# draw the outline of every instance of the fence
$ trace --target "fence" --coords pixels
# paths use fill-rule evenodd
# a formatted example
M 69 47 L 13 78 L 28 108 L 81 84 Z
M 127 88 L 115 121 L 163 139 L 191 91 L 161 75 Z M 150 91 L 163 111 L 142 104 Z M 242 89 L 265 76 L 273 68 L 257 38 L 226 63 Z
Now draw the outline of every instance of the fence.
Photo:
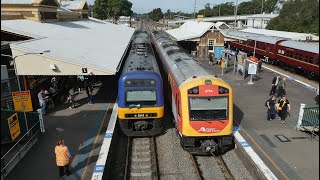
M 319 106 L 312 106 L 306 107 L 306 105 L 305 104 L 301 104 L 300 109 L 298 122 L 296 127 L 298 128 L 296 129 L 303 131 L 307 131 L 311 132 L 311 135 L 314 136 L 316 132 L 319 132 Z
M 3 110 L 2 108 L 1 113 L 1 178 L 5 178 L 7 175 L 14 167 L 24 156 L 27 152 L 37 140 L 40 132 L 44 132 L 43 117 L 41 113 L 40 114 L 41 110 L 37 112 L 30 112 L 26 113 L 27 121 L 29 127 L 29 131 L 27 133 L 27 129 L 24 117 L 23 112 L 21 112 L 10 110 Z M 12 141 L 7 119 L 15 113 L 17 113 L 20 127 L 21 134 L 16 138 L 17 140 Z

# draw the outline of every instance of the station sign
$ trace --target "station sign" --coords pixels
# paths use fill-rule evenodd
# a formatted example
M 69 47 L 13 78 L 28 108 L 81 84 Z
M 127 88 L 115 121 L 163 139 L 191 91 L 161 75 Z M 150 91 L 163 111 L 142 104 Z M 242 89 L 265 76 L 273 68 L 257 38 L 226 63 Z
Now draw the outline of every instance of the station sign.
M 20 127 L 18 118 L 18 114 L 16 113 L 15 113 L 6 120 L 8 120 L 8 124 L 12 140 L 12 141 L 16 139 L 20 134 L 21 133 L 20 131 Z
M 255 75 L 257 71 L 257 65 L 255 64 L 250 63 L 248 69 L 248 74 Z
M 32 103 L 31 98 L 30 91 L 28 90 L 19 92 L 21 91 L 12 92 L 12 97 L 14 105 L 14 109 L 17 111 L 24 111 L 26 112 L 33 111 Z M 23 101 L 23 103 L 25 107 L 25 109 L 23 109 L 22 105 L 22 101 Z M 22 97 L 22 99 L 20 96 L 20 92 Z M 21 99 L 23 100 L 21 101 Z

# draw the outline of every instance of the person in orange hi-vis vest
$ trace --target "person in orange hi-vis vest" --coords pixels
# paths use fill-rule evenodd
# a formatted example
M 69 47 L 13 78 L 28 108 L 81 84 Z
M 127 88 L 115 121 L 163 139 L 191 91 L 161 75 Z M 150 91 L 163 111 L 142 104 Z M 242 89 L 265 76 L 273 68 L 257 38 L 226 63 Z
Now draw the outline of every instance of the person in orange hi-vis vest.
M 60 177 L 62 177 L 66 174 L 68 177 L 71 173 L 69 169 L 69 165 L 71 157 L 71 155 L 69 151 L 67 146 L 64 145 L 64 140 L 59 140 L 56 145 L 55 149 L 56 159 L 56 163 L 59 169 L 59 173 Z

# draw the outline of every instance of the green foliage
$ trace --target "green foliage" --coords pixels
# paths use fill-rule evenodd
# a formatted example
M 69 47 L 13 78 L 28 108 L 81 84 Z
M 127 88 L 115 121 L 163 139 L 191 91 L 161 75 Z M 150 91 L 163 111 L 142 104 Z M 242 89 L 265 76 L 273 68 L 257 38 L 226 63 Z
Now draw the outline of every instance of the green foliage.
M 166 13 L 164 13 L 165 20 L 166 19 L 171 19 L 171 20 L 175 18 L 175 15 L 185 16 L 191 18 L 193 17 L 193 14 L 184 13 L 180 11 L 176 12 L 171 12 L 171 11 L 169 8 Z
M 93 8 L 94 16 L 95 18 L 102 19 L 112 18 L 116 19 L 120 16 L 131 16 L 133 12 L 132 13 L 131 7 L 132 9 L 132 3 L 127 0 L 95 0 Z
M 319 36 L 319 1 L 317 0 L 296 0 L 294 1 L 289 1 L 283 4 L 283 6 L 278 17 L 271 19 L 266 28 L 269 29 L 275 30 L 295 32 L 308 33 L 315 33 Z
M 164 15 L 162 12 L 161 8 L 157 8 L 155 9 L 154 9 L 150 12 L 148 14 L 150 19 L 157 22 L 161 19 L 163 19 Z
M 235 7 L 235 6 L 234 2 L 225 2 L 227 3 L 223 3 L 216 5 L 215 5 L 211 8 L 206 4 L 205 8 L 200 10 L 197 14 L 198 15 L 200 14 L 206 16 L 204 17 L 221 16 L 229 16 L 234 15 Z M 257 14 L 261 13 L 262 4 L 262 0 L 252 0 L 247 2 L 243 2 L 238 5 L 237 13 L 238 15 L 249 14 Z M 270 13 L 275 11 L 279 9 L 280 8 L 276 5 L 282 0 L 264 0 L 263 7 L 263 12 Z

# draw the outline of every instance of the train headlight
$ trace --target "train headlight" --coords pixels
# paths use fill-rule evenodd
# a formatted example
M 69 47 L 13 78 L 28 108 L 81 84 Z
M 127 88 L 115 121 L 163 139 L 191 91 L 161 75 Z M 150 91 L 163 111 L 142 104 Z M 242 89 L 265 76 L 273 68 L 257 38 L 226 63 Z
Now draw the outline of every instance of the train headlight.
M 131 84 L 131 81 L 126 81 L 126 84 L 129 85 Z
M 229 92 L 229 90 L 227 88 L 219 86 L 218 88 L 219 94 L 228 94 Z
M 196 87 L 188 90 L 188 94 L 199 94 L 199 87 Z
M 150 83 L 152 84 L 150 85 L 152 85 L 156 84 L 155 83 L 154 79 L 153 81 L 152 79 Z
M 205 84 L 208 85 L 212 85 L 212 81 L 210 80 L 205 80 Z

